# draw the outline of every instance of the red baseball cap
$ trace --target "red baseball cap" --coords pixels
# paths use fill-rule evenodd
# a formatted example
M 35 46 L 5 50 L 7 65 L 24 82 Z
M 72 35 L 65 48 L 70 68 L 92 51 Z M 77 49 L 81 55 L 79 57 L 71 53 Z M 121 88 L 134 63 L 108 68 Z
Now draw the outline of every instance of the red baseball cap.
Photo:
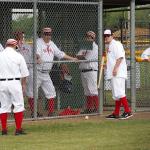
M 14 39 L 8 39 L 6 43 L 6 46 L 9 45 L 17 46 L 18 44 L 18 42 Z
M 43 34 L 45 32 L 52 32 L 52 29 L 48 27 L 46 27 L 42 29 Z

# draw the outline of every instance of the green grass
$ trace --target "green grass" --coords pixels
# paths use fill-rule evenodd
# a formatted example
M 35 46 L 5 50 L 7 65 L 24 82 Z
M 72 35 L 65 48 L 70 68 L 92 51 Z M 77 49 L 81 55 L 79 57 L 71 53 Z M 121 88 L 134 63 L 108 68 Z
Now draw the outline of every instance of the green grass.
M 0 149 L 3 150 L 150 150 L 150 120 L 143 120 L 145 119 L 139 120 L 112 120 L 98 119 L 94 120 L 90 118 L 89 120 L 80 119 L 56 120 L 43 121 L 27 123 L 24 124 L 24 128 L 26 129 L 27 135 L 18 136 L 14 136 L 14 126 L 9 126 L 9 135 L 5 136 L 0 136 Z

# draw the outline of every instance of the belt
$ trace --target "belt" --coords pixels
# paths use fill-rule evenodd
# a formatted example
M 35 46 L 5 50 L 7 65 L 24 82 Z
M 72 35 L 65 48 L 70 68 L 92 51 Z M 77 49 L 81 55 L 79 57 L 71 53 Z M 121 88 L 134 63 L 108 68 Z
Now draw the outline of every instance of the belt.
M 97 71 L 99 70 L 89 69 L 84 69 L 80 71 L 84 73 L 87 72 L 93 71 Z
M 49 70 L 38 70 L 39 72 L 44 73 L 49 73 Z
M 16 80 L 20 80 L 20 78 L 4 78 L 6 79 L 2 78 L 4 79 L 0 79 L 0 81 L 7 81 Z

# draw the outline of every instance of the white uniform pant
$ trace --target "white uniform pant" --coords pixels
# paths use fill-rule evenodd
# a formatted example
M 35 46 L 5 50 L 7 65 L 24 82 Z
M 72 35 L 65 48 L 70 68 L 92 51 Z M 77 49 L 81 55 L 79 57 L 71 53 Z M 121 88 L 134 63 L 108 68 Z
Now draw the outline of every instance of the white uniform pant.
M 29 76 L 27 77 L 26 84 L 26 96 L 29 97 L 33 98 L 33 68 L 29 68 Z
M 11 80 L 9 81 L 0 81 L 0 114 L 3 113 L 10 113 L 11 111 L 11 107 L 13 103 L 14 108 L 13 111 L 15 113 L 24 111 L 24 102 L 22 90 L 21 81 L 17 80 Z
M 42 73 L 38 71 L 37 86 L 37 88 L 41 87 L 44 93 L 46 98 L 48 99 L 56 97 L 56 93 L 55 88 L 51 79 L 49 73 Z
M 121 98 L 126 96 L 125 91 L 125 78 L 123 78 L 113 77 L 111 80 L 112 94 L 112 98 L 115 100 L 119 100 Z
M 83 72 L 81 73 L 81 77 L 82 85 L 84 89 L 84 95 L 89 96 L 98 95 L 97 84 L 97 71 L 90 71 L 88 72 Z

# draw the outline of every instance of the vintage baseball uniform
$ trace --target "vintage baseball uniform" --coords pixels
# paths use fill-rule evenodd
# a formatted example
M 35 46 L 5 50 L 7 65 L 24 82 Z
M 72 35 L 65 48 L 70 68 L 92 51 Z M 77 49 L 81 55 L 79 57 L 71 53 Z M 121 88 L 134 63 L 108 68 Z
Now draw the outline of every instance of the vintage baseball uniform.
M 24 77 L 27 77 L 29 74 L 26 63 L 22 55 L 17 52 L 12 48 L 11 47 L 7 47 L 4 51 L 0 53 L 0 88 L 0 98 L 1 96 L 0 103 L 1 103 L 0 110 L 0 114 L 3 113 L 11 112 L 11 107 L 13 103 L 14 107 L 13 112 L 15 113 L 24 111 L 24 103 L 22 90 L 21 81 L 20 79 Z
M 96 60 L 96 62 L 87 62 L 83 63 L 85 62 L 80 63 L 79 68 L 81 71 L 81 79 L 84 90 L 84 94 L 87 96 L 89 96 L 98 95 L 97 84 L 97 78 L 98 64 L 97 59 L 98 61 L 98 47 L 96 43 L 94 41 L 93 44 L 93 49 L 91 50 L 80 50 L 78 53 L 78 55 L 81 55 L 83 52 L 86 53 L 85 58 L 87 60 Z
M 50 71 L 53 65 L 54 64 L 49 62 L 52 62 L 54 60 L 54 56 L 58 58 L 58 59 L 62 59 L 64 57 L 65 53 L 59 50 L 57 46 L 55 45 L 53 41 L 49 41 L 49 43 L 45 43 L 43 39 L 42 38 L 38 38 L 40 39 L 37 39 L 37 53 L 40 57 L 42 61 L 42 64 L 37 64 L 38 76 L 38 81 L 37 86 L 39 87 L 41 86 L 44 92 L 47 99 L 53 98 L 56 97 L 56 94 L 54 86 L 51 79 L 49 75 L 49 71 Z
M 106 75 L 106 79 L 111 80 L 112 87 L 112 91 L 113 99 L 116 100 L 120 99 L 120 98 L 125 96 L 125 79 L 127 79 L 127 67 L 125 57 L 125 52 L 123 46 L 120 42 L 113 39 L 109 45 L 107 53 L 107 66 Z M 116 76 L 113 76 L 113 70 L 116 63 L 116 60 L 122 57 L 123 57 L 123 59 L 119 67 L 119 69 Z
M 141 58 L 145 59 L 149 59 L 150 57 L 150 48 L 148 48 L 145 50 L 144 51 L 141 56 Z
M 26 91 L 26 95 L 29 97 L 33 97 L 33 59 L 32 50 L 33 50 L 32 46 L 31 46 L 28 44 L 24 42 L 19 42 L 18 47 L 18 51 L 24 58 L 26 62 L 29 72 L 30 75 L 27 77 L 26 86 L 27 86 Z

